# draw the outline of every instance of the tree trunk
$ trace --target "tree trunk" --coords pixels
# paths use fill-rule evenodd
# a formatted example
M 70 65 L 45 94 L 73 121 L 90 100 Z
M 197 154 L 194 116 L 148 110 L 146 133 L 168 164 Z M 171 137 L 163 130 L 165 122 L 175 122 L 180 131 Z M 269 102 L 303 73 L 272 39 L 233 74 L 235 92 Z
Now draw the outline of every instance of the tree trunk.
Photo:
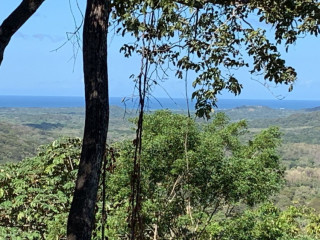
M 23 0 L 19 6 L 6 18 L 0 26 L 0 66 L 1 64 L 3 59 L 4 51 L 6 47 L 9 43 L 11 38 L 18 29 L 32 16 L 44 1 L 45 0 Z
M 85 90 L 86 108 L 85 125 L 82 150 L 79 168 L 73 200 L 69 214 L 67 232 L 67 240 L 85 240 L 90 239 L 94 225 L 95 217 L 95 207 L 102 161 L 104 156 L 105 150 L 109 117 L 108 85 L 107 62 L 107 53 L 108 5 L 108 1 L 104 0 L 87 0 L 87 6 L 85 15 L 83 35 L 83 56 L 84 72 Z

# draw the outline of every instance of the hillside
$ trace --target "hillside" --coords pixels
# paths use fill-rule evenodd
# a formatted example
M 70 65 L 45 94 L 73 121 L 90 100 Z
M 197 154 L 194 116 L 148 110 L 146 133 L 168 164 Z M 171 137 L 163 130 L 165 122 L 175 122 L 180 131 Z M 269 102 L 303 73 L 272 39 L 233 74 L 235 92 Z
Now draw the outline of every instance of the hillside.
M 53 140 L 63 136 L 78 137 L 82 137 L 84 122 L 84 108 L 0 108 L 0 153 L 0 162 L 15 161 L 19 161 L 25 157 L 34 155 L 36 150 L 39 145 L 47 144 Z M 224 111 L 232 121 L 236 121 L 247 118 L 251 135 L 269 126 L 278 125 L 283 133 L 283 139 L 284 145 L 280 152 L 284 155 L 285 166 L 311 166 L 312 162 L 318 162 L 314 155 L 315 149 L 319 149 L 320 139 L 320 134 L 318 134 L 320 127 L 320 112 L 316 111 L 297 111 L 281 109 L 276 109 L 260 106 L 244 106 L 236 108 L 225 110 Z M 123 108 L 112 106 L 110 112 L 110 123 L 108 136 L 110 142 L 121 140 L 133 136 L 134 132 L 132 124 L 127 120 L 137 115 L 135 110 L 129 110 L 125 111 Z
M 84 108 L 0 108 L 0 163 L 20 161 L 26 157 L 32 157 L 36 152 L 37 148 L 41 145 L 47 144 L 60 137 L 66 136 L 73 137 L 82 137 L 84 124 Z M 112 106 L 110 112 L 109 142 L 115 141 L 123 139 L 133 134 L 132 126 L 128 119 L 134 116 L 134 112 L 126 111 L 119 107 Z
M 246 136 L 244 136 L 244 141 L 263 129 L 274 125 L 279 126 L 282 133 L 283 144 L 279 149 L 279 153 L 282 159 L 283 164 L 287 170 L 286 177 L 288 181 L 287 185 L 276 199 L 280 206 L 286 206 L 290 202 L 295 202 L 320 209 L 320 178 L 319 174 L 320 164 L 320 112 L 312 110 L 298 111 L 279 109 L 272 109 L 267 107 L 257 106 L 244 106 L 224 111 L 232 121 L 237 121 L 241 119 L 247 119 L 249 128 Z M 0 108 L 0 163 L 9 162 L 16 162 L 28 157 L 34 156 L 40 145 L 47 144 L 58 138 L 63 136 L 78 137 L 82 137 L 84 121 L 84 110 L 81 108 Z M 133 125 L 128 120 L 136 115 L 135 110 L 127 111 L 121 108 L 112 106 L 110 111 L 109 142 L 112 142 L 134 137 Z
M 262 119 L 268 120 L 268 121 L 275 118 L 284 118 L 301 111 L 296 110 L 284 109 L 275 109 L 264 106 L 242 106 L 234 108 L 230 109 L 224 110 L 219 110 L 217 111 L 222 111 L 226 113 L 231 119 L 235 121 L 243 119 L 251 120 Z
M 302 111 L 298 111 L 279 109 L 274 109 L 258 106 L 245 106 L 224 111 L 233 122 L 243 119 L 247 119 L 248 123 L 248 131 L 241 138 L 241 143 L 245 143 L 250 145 L 249 139 L 262 130 L 271 126 L 278 125 L 282 134 L 282 140 L 283 144 L 279 147 L 278 152 L 282 161 L 282 165 L 286 168 L 285 175 L 285 184 L 278 194 L 275 195 L 271 198 L 279 209 L 284 210 L 293 205 L 314 208 L 319 214 L 320 210 L 320 112 L 307 110 Z M 0 163 L 9 162 L 17 162 L 27 158 L 33 159 L 40 145 L 47 144 L 63 136 L 78 137 L 82 136 L 84 120 L 84 110 L 81 108 L 0 108 Z M 109 143 L 126 139 L 134 138 L 134 131 L 133 126 L 128 120 L 136 116 L 136 110 L 127 111 L 118 107 L 111 107 L 110 115 L 109 136 Z M 201 129 L 200 125 L 205 124 L 205 120 L 197 120 L 197 127 Z M 181 134 L 178 129 L 173 135 L 174 136 Z M 160 148 L 163 144 L 161 144 L 157 147 L 152 144 L 149 146 Z M 179 111 L 180 115 L 186 113 Z M 160 132 L 159 128 L 156 133 Z
M 286 168 L 286 184 L 277 196 L 274 197 L 274 201 L 282 208 L 292 204 L 300 206 L 308 206 L 320 211 L 320 122 L 320 111 L 316 111 L 317 108 L 313 109 L 307 109 L 303 111 L 271 110 L 264 107 L 261 115 L 262 108 L 256 107 L 247 107 L 228 111 L 232 113 L 239 111 L 240 116 L 247 116 L 252 118 L 248 120 L 250 135 L 258 132 L 262 129 L 272 126 L 279 126 L 282 133 L 283 144 L 279 149 L 279 153 L 281 157 L 283 164 Z M 228 115 L 236 121 L 237 115 Z M 269 117 L 262 117 L 269 113 Z

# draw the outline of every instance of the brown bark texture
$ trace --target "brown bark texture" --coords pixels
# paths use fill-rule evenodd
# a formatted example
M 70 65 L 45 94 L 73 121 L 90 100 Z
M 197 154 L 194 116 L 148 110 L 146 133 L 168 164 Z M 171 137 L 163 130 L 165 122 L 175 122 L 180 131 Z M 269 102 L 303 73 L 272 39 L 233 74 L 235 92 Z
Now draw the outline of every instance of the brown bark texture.
M 19 6 L 6 18 L 0 26 L 0 65 L 1 65 L 3 58 L 5 49 L 9 43 L 11 38 L 20 27 L 34 14 L 44 1 L 45 0 L 23 0 Z
M 72 203 L 68 218 L 67 235 L 67 240 L 86 240 L 91 239 L 92 231 L 94 227 L 95 215 L 95 209 L 97 194 L 102 162 L 104 156 L 106 143 L 109 115 L 108 88 L 107 59 L 107 37 L 108 15 L 107 6 L 109 1 L 103 0 L 88 0 L 85 16 L 83 34 L 83 55 L 85 90 L 86 108 L 85 125 L 82 150 L 78 174 Z

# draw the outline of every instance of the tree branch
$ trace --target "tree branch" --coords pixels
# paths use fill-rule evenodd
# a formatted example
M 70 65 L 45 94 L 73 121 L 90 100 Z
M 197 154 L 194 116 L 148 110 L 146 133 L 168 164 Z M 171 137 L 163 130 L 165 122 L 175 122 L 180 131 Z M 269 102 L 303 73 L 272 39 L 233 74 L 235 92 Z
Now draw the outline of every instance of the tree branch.
M 1 65 L 3 58 L 4 52 L 6 47 L 9 43 L 11 38 L 20 27 L 31 17 L 45 0 L 23 0 L 19 6 L 6 18 L 0 26 L 0 65 Z
M 247 4 L 251 1 L 247 0 L 198 0 L 194 1 L 180 0 L 176 0 L 175 2 L 186 6 L 193 7 L 198 9 L 202 9 L 205 4 L 216 4 L 225 6 L 239 4 Z

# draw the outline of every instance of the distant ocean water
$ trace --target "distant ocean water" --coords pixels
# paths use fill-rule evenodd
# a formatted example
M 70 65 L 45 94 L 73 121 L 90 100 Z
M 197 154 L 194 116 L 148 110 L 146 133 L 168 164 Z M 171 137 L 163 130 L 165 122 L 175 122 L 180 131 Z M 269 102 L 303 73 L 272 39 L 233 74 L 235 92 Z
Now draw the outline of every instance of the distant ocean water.
M 71 107 L 84 107 L 85 102 L 83 97 L 60 97 L 38 96 L 0 96 L 0 107 L 44 107 L 48 108 Z M 319 107 L 320 105 L 320 100 L 263 100 L 259 99 L 255 100 L 251 99 L 220 99 L 217 104 L 219 109 L 229 109 L 244 106 L 264 106 L 276 109 L 281 109 L 279 108 L 296 110 L 301 109 Z M 156 99 L 152 99 L 147 102 L 148 109 L 186 109 L 187 107 L 185 99 L 179 99 L 160 98 Z M 133 108 L 137 108 L 138 104 L 138 100 L 127 100 L 123 102 L 123 98 L 117 97 L 110 97 L 110 104 L 122 107 Z M 194 107 L 194 103 L 191 102 L 190 107 L 192 110 Z

